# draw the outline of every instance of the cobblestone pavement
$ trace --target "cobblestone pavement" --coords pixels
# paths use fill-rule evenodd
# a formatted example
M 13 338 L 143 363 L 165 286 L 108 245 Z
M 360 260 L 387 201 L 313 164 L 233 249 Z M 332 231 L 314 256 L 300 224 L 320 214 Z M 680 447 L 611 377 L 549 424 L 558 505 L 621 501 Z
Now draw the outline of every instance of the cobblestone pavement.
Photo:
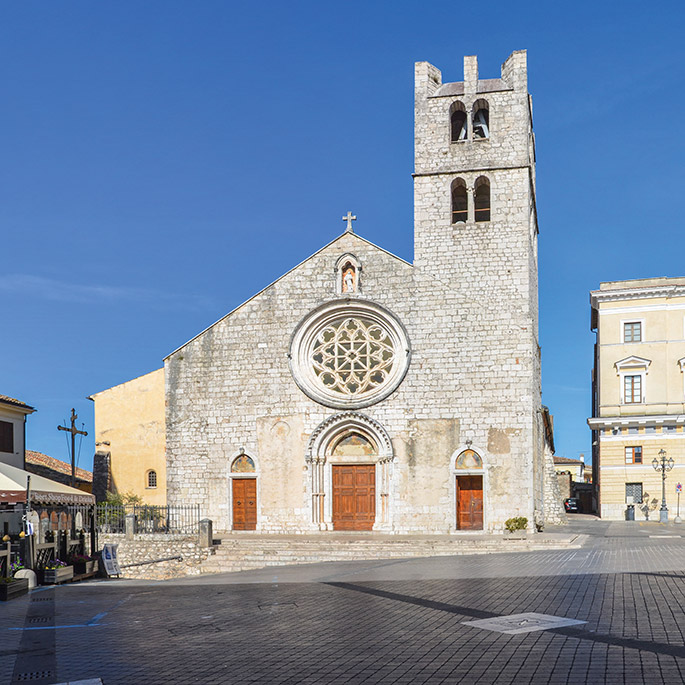
M 105 685 L 149 683 L 645 683 L 685 683 L 685 615 L 685 530 L 673 525 L 601 522 L 584 518 L 572 521 L 571 528 L 584 536 L 582 549 L 441 558 L 321 564 L 163 582 L 137 581 L 102 581 L 38 589 L 26 597 L 0 605 L 0 683 L 60 683 L 100 677 Z M 578 625 L 507 635 L 463 623 L 530 612 L 552 615 L 585 622 Z M 523 618 L 516 625 L 531 626 Z

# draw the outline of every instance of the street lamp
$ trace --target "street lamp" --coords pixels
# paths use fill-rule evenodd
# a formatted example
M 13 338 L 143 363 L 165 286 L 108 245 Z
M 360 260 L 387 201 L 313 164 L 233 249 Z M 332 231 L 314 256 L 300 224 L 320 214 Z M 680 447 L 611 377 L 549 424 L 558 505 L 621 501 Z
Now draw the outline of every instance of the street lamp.
M 652 462 L 653 467 L 657 472 L 662 471 L 662 502 L 660 510 L 660 523 L 668 523 L 668 509 L 666 504 L 665 489 L 666 473 L 670 471 L 674 466 L 674 461 L 672 458 L 666 459 L 667 452 L 663 449 L 661 449 L 658 454 L 658 458 L 654 458 Z

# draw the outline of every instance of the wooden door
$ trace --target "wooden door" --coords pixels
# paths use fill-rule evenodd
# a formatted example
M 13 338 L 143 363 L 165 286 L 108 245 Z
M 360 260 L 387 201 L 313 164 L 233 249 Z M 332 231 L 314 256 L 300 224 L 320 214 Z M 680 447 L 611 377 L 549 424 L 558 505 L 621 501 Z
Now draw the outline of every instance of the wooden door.
M 257 519 L 256 494 L 256 478 L 232 478 L 233 526 L 233 530 L 255 530 Z
M 375 465 L 332 465 L 332 487 L 333 525 L 335 530 L 371 530 L 375 520 Z
M 483 530 L 483 480 L 482 476 L 457 476 L 457 528 L 460 530 Z

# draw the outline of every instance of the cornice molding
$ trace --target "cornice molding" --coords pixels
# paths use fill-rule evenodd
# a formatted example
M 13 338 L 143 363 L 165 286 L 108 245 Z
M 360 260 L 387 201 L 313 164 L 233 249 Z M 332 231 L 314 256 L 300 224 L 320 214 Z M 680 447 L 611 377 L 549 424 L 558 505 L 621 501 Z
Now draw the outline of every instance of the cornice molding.
M 591 291 L 590 295 L 591 307 L 598 308 L 599 304 L 618 301 L 648 299 L 662 297 L 675 297 L 680 296 L 685 297 L 685 285 L 674 285 L 651 286 L 639 288 L 630 288 L 611 290 L 601 290 Z
M 614 365 L 618 373 L 624 369 L 634 369 L 641 368 L 648 369 L 652 362 L 648 359 L 633 355 L 632 355 L 623 359 L 616 361 Z
M 643 427 L 652 425 L 659 426 L 666 424 L 676 424 L 681 425 L 685 424 L 685 414 L 669 414 L 665 415 L 650 415 L 621 416 L 601 417 L 592 417 L 587 419 L 588 426 L 593 430 L 599 430 L 607 428 Z

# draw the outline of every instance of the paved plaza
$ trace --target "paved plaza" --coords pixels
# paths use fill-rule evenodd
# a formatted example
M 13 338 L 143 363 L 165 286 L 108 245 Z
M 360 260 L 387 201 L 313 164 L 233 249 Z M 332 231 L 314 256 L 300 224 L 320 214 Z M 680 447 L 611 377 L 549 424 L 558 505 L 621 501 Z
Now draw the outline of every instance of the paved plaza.
M 37 589 L 26 597 L 0 605 L 0 683 L 37 682 L 47 684 L 87 681 L 111 684 L 172 683 L 684 683 L 685 528 L 671 524 L 602 522 L 588 517 L 576 517 L 570 528 L 584 537 L 580 549 L 401 560 L 318 564 L 167 581 L 101 581 Z

